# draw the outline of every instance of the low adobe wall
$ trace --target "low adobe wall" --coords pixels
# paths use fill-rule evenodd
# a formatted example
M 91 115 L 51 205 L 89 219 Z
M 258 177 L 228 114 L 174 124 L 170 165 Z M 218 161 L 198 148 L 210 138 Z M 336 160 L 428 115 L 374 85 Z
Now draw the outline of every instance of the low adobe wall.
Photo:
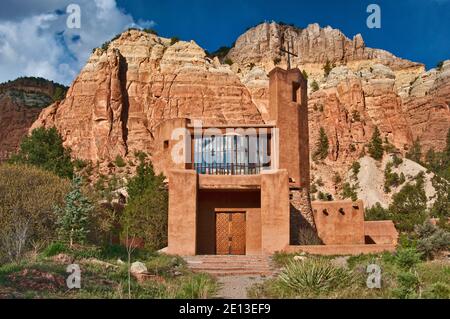
M 396 245 L 398 242 L 398 238 L 399 234 L 395 227 L 394 223 L 390 220 L 386 221 L 365 221 L 365 231 L 366 241 L 369 240 L 373 241 L 376 244 L 391 244 Z
M 349 245 L 361 245 L 365 244 L 365 237 L 364 206 L 363 201 L 360 200 L 355 202 L 349 201 L 342 201 L 324 202 L 318 201 L 312 202 L 312 206 L 316 225 L 319 237 L 325 245 L 340 245 L 344 244 Z
M 313 255 L 335 256 L 344 255 L 350 255 L 355 256 L 363 254 L 373 254 L 385 252 L 394 252 L 396 249 L 396 245 L 390 244 L 376 244 L 372 245 L 328 245 L 306 246 L 288 246 L 284 251 L 288 253 L 299 253 L 304 252 Z

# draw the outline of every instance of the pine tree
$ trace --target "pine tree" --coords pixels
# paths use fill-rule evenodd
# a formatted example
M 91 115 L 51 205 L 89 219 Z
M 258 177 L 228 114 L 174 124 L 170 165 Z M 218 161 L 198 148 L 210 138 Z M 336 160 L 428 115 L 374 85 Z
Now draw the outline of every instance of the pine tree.
M 422 148 L 419 139 L 416 139 L 413 144 L 410 150 L 407 152 L 406 157 L 407 158 L 417 163 L 421 164 L 423 162 L 421 161 L 422 155 Z
M 72 190 L 67 195 L 65 199 L 65 207 L 57 209 L 59 232 L 62 239 L 69 242 L 71 248 L 74 243 L 84 243 L 88 233 L 87 225 L 90 212 L 93 210 L 93 206 L 88 199 L 82 192 L 81 188 L 82 184 L 82 179 L 79 177 L 74 177 L 72 184 Z
M 384 151 L 383 146 L 383 142 L 381 136 L 381 134 L 378 128 L 379 127 L 375 127 L 375 130 L 372 136 L 371 143 L 370 141 L 369 148 L 369 153 L 371 157 L 377 160 L 382 160 Z
M 324 128 L 322 126 L 320 129 L 320 135 L 318 140 L 316 144 L 316 150 L 313 157 L 316 160 L 324 160 L 328 155 L 329 145 L 329 141 Z

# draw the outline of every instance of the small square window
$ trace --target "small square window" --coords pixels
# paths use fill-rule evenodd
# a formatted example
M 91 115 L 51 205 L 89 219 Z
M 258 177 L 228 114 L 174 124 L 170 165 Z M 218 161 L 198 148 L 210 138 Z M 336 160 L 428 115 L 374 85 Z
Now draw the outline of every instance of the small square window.
M 163 144 L 164 149 L 168 149 L 169 147 L 169 141 L 167 140 L 165 140 Z

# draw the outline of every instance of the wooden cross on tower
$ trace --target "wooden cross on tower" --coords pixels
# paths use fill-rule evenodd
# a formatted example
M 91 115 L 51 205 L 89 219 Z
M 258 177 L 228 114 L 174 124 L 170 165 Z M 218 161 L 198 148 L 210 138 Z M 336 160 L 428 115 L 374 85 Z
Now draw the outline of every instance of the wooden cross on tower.
M 281 39 L 281 46 L 280 50 L 282 53 L 286 53 L 288 56 L 288 64 L 287 69 L 290 70 L 291 68 L 291 56 L 298 57 L 298 55 L 292 52 L 293 50 L 294 45 L 293 44 L 293 37 L 291 37 L 291 41 L 287 41 L 287 47 L 288 48 L 284 49 L 284 34 Z

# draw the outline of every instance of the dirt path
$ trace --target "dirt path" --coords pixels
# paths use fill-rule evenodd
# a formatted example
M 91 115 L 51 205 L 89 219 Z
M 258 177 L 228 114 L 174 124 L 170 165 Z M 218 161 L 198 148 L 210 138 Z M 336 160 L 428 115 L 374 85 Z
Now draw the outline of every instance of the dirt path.
M 249 288 L 253 285 L 257 283 L 261 283 L 269 278 L 265 276 L 255 275 L 250 276 L 240 275 L 230 276 L 220 277 L 218 280 L 220 287 L 218 294 L 218 298 L 229 299 L 248 299 L 247 290 Z

